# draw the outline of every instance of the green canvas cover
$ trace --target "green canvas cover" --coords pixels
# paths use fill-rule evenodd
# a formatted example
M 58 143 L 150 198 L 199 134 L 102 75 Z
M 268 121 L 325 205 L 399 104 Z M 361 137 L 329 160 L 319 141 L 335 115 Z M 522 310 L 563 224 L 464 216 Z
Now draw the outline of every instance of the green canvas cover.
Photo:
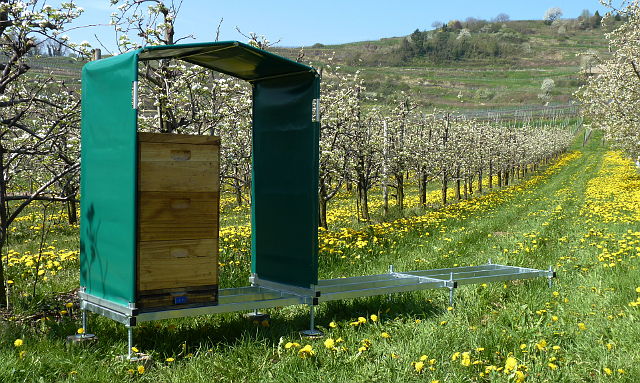
M 135 302 L 136 164 L 137 153 L 136 134 L 137 114 L 132 105 L 132 85 L 137 79 L 137 56 L 136 51 L 85 64 L 82 75 L 82 118 L 81 131 L 82 135 L 81 158 L 81 229 L 80 282 L 89 294 L 126 306 L 130 302 Z
M 318 79 L 307 75 L 296 75 L 258 82 L 254 89 L 253 118 L 252 236 L 252 271 L 263 279 L 307 288 L 317 283 L 318 255 L 318 188 L 319 124 L 312 121 L 312 101 L 319 96 Z
M 136 302 L 136 206 L 137 112 L 132 105 L 132 83 L 137 80 L 138 60 L 176 58 L 240 78 L 253 84 L 254 94 L 252 214 L 252 271 L 260 278 L 303 287 L 318 283 L 318 243 L 317 238 L 318 204 L 317 196 L 319 123 L 312 121 L 312 102 L 319 97 L 319 78 L 314 69 L 287 59 L 239 42 L 215 42 L 151 47 L 89 63 L 83 68 L 82 83 L 81 263 L 81 285 L 90 294 L 123 305 Z

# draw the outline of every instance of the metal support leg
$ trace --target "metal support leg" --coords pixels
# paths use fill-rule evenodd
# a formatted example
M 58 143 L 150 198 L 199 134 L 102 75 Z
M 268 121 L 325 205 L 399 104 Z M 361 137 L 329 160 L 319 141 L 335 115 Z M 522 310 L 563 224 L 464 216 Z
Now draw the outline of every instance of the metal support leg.
M 310 337 L 315 338 L 324 336 L 323 332 L 319 331 L 320 330 L 315 329 L 315 307 L 312 303 L 310 306 L 309 304 L 310 310 L 310 326 L 309 330 L 305 330 L 300 332 L 301 335 L 306 337 Z
M 82 331 L 77 331 L 79 332 L 73 335 L 67 336 L 67 343 L 79 343 L 87 341 L 92 341 L 97 340 L 96 335 L 88 333 L 87 326 L 87 313 L 85 309 L 81 309 L 81 327 Z
M 80 310 L 82 311 L 81 316 L 82 314 L 82 324 L 83 334 L 81 334 L 83 337 L 86 336 L 87 332 L 87 317 L 86 310 Z
M 131 360 L 133 359 L 132 355 L 133 341 L 133 327 L 129 326 L 127 326 L 128 343 L 127 356 L 127 360 Z
M 454 305 L 454 290 L 457 286 L 457 284 L 454 280 L 453 272 L 450 273 L 450 278 L 447 284 L 449 289 L 449 306 L 453 307 Z
M 553 284 L 553 278 L 555 277 L 555 273 L 553 269 L 553 266 L 550 266 L 549 268 L 548 283 L 548 287 L 551 288 L 552 288 Z

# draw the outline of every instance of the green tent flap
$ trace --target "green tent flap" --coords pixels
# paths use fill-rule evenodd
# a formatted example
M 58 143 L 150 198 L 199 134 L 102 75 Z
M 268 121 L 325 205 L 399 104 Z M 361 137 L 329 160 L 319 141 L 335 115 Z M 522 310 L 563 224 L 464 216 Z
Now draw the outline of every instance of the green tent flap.
M 150 47 L 86 64 L 82 76 L 81 267 L 81 286 L 90 294 L 118 304 L 127 305 L 136 301 L 136 279 L 137 113 L 132 104 L 133 83 L 137 81 L 138 61 L 176 58 L 248 81 L 253 84 L 253 160 L 252 209 L 252 270 L 259 278 L 307 288 L 318 281 L 318 241 L 317 237 L 318 205 L 317 201 L 319 124 L 312 119 L 312 103 L 319 98 L 319 77 L 313 68 L 239 42 L 214 42 Z
M 82 76 L 82 116 L 81 131 L 82 135 L 81 158 L 81 266 L 80 281 L 87 293 L 124 305 L 135 301 L 136 165 L 137 152 L 136 143 L 136 133 L 137 115 L 132 106 L 132 85 L 137 79 L 137 53 L 133 52 L 89 63 L 84 66 Z

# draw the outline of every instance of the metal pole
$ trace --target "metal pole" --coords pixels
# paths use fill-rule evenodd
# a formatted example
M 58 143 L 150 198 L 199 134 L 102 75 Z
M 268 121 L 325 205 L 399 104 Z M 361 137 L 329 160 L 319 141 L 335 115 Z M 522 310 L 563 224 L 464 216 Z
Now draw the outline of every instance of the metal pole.
M 307 337 L 316 338 L 321 337 L 324 335 L 322 331 L 315 329 L 315 308 L 313 304 L 311 304 L 310 307 L 310 326 L 309 330 L 305 330 L 300 332 L 301 335 Z
M 452 308 L 454 304 L 454 297 L 453 276 L 453 272 L 450 273 L 450 278 L 449 297 L 449 304 Z
M 553 268 L 551 265 L 549 268 L 548 283 L 548 287 L 551 288 L 552 288 L 552 282 L 554 271 L 553 273 Z
M 82 310 L 82 325 L 83 333 L 80 335 L 84 338 L 86 336 L 87 332 L 87 317 L 86 310 Z
M 312 305 L 310 305 L 310 330 L 312 330 L 312 332 L 315 328 L 315 307 Z
M 127 326 L 128 336 L 128 342 L 127 359 L 130 360 L 132 359 L 133 336 L 133 327 L 129 326 Z

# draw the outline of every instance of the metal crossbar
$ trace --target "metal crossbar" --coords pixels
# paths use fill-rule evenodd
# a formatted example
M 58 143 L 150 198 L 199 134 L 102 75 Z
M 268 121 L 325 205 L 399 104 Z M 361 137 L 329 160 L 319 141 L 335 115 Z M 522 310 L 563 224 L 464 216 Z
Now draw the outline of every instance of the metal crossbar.
M 388 273 L 373 275 L 322 280 L 308 288 L 304 288 L 263 280 L 254 275 L 250 278 L 251 286 L 219 290 L 218 305 L 197 305 L 172 309 L 144 310 L 119 305 L 83 292 L 79 293 L 82 311 L 90 311 L 127 325 L 130 344 L 133 335 L 132 328 L 139 322 L 233 312 L 271 308 L 302 304 L 310 306 L 311 329 L 305 333 L 319 334 L 314 328 L 314 307 L 321 302 L 440 288 L 449 288 L 449 304 L 453 305 L 454 289 L 461 285 L 546 277 L 550 287 L 552 279 L 556 276 L 552 268 L 545 270 L 495 264 L 489 263 L 484 265 L 402 272 L 394 272 L 392 265 Z

